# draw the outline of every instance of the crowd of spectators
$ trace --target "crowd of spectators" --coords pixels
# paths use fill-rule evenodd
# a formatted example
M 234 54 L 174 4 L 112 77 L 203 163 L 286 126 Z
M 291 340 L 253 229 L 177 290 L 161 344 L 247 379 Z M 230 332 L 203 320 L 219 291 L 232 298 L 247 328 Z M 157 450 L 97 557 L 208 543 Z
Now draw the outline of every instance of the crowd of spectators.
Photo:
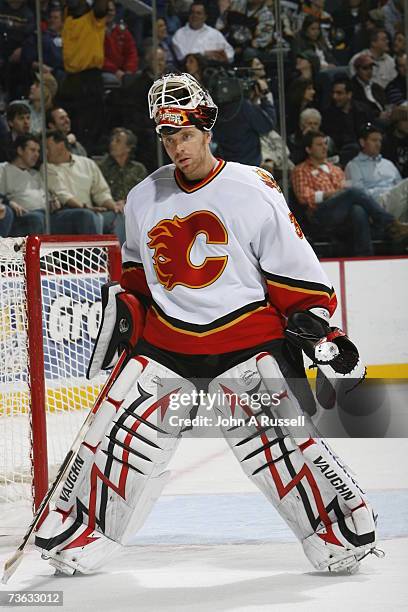
M 154 170 L 165 153 L 161 152 L 147 107 L 147 93 L 156 76 L 171 71 L 187 71 L 208 89 L 219 107 L 219 117 L 214 129 L 212 145 L 214 152 L 225 160 L 261 166 L 280 180 L 286 167 L 290 174 L 289 204 L 314 245 L 332 240 L 341 255 L 373 255 L 378 239 L 392 252 L 406 252 L 408 241 L 408 109 L 406 80 L 407 58 L 404 31 L 404 4 L 402 0 L 281 0 L 282 39 L 277 38 L 274 0 L 159 0 L 155 33 L 149 16 L 139 16 L 114 0 L 41 0 L 41 33 L 43 48 L 43 85 L 46 116 L 47 176 L 45 180 L 41 148 L 42 113 L 34 0 L 0 0 L 0 236 L 14 236 L 45 231 L 46 182 L 51 209 L 51 231 L 62 233 L 116 233 L 121 244 L 125 238 L 123 210 L 127 192 Z M 286 97 L 286 143 L 282 140 L 278 104 L 281 95 Z M 278 45 L 284 59 L 285 91 L 279 91 L 277 75 Z

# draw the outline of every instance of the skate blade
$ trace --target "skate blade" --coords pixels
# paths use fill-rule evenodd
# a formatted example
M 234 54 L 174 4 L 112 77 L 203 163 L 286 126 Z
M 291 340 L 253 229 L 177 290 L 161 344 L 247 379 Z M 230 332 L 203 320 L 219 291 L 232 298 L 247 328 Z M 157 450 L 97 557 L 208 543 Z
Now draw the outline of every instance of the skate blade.
M 356 574 L 359 570 L 359 562 L 353 554 L 352 556 L 342 559 L 336 562 L 331 564 L 328 569 L 331 573 L 345 572 L 349 574 Z
M 48 561 L 51 566 L 55 568 L 55 575 L 61 576 L 62 574 L 67 575 L 75 575 L 76 569 L 70 566 L 63 562 L 59 561 L 53 557 L 47 556 L 43 554 L 41 556 L 43 559 Z

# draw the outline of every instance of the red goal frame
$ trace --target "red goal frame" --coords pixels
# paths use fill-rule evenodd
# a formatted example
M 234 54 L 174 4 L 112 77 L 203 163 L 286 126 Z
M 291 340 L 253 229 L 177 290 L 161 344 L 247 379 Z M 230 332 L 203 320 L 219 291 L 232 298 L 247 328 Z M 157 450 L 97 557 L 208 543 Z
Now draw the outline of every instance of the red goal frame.
M 47 244 L 62 245 L 66 248 L 97 246 L 107 248 L 108 256 L 108 272 L 111 281 L 119 281 L 121 272 L 121 249 L 116 237 L 112 235 L 101 236 L 97 235 L 36 235 L 27 237 L 25 258 L 27 309 L 27 326 L 29 365 L 29 381 L 31 420 L 31 438 L 32 492 L 34 509 L 37 509 L 48 489 L 48 465 L 46 415 L 45 407 L 46 403 L 46 394 L 44 370 L 44 357 L 42 327 L 42 298 L 40 256 L 41 246 Z

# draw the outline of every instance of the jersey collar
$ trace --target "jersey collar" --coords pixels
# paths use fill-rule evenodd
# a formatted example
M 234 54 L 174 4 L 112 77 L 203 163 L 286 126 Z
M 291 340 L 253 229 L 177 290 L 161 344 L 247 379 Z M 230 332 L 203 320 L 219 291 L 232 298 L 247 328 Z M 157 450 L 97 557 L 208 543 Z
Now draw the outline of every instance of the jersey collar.
M 186 193 L 191 193 L 196 191 L 200 189 L 208 184 L 222 171 L 226 164 L 224 160 L 217 158 L 217 163 L 207 176 L 199 181 L 188 181 L 184 176 L 182 172 L 176 167 L 174 175 L 175 176 L 175 180 L 180 189 Z

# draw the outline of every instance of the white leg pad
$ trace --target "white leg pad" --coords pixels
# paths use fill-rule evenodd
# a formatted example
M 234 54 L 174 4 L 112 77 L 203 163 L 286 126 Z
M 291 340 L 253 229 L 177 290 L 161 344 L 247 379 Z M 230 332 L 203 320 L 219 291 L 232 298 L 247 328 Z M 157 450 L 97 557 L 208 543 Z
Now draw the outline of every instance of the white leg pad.
M 70 574 L 77 570 L 87 574 L 95 570 L 131 539 L 143 523 L 167 481 L 169 474 L 165 470 L 179 442 L 179 431 L 173 427 L 168 432 L 167 421 L 162 419 L 169 408 L 170 398 L 173 392 L 191 394 L 195 386 L 151 359 L 141 358 L 144 364 L 143 371 L 138 367 L 125 368 L 116 381 L 108 397 L 100 409 L 64 483 L 55 509 L 50 513 L 37 533 L 36 544 L 55 567 Z M 183 416 L 187 416 L 191 406 L 185 406 Z M 126 380 L 120 380 L 125 374 Z
M 375 548 L 375 525 L 371 509 L 364 493 L 324 440 L 314 437 L 313 424 L 308 422 L 303 429 L 277 424 L 276 419 L 292 419 L 302 414 L 299 404 L 289 388 L 274 358 L 268 354 L 260 354 L 233 368 L 212 381 L 210 388 L 211 393 L 230 392 L 235 400 L 223 402 L 217 409 L 226 418 L 234 417 L 237 424 L 232 431 L 222 427 L 224 435 L 246 474 L 253 481 L 272 503 L 302 543 L 306 555 L 316 569 L 356 569 L 359 559 Z M 264 393 L 281 397 L 279 404 L 253 408 L 253 402 L 239 400 L 254 392 L 258 395 Z
M 56 511 L 51 511 L 42 525 L 39 531 L 42 540 L 50 540 L 56 545 L 49 550 L 43 548 L 41 557 L 62 573 L 73 574 L 78 571 L 84 574 L 88 574 L 97 570 L 106 563 L 107 558 L 111 559 L 121 552 L 122 548 L 120 544 L 108 538 L 101 533 L 79 522 L 72 516 L 66 516 Z M 37 536 L 36 538 L 37 547 L 41 548 Z M 62 543 L 58 544 L 60 538 Z

